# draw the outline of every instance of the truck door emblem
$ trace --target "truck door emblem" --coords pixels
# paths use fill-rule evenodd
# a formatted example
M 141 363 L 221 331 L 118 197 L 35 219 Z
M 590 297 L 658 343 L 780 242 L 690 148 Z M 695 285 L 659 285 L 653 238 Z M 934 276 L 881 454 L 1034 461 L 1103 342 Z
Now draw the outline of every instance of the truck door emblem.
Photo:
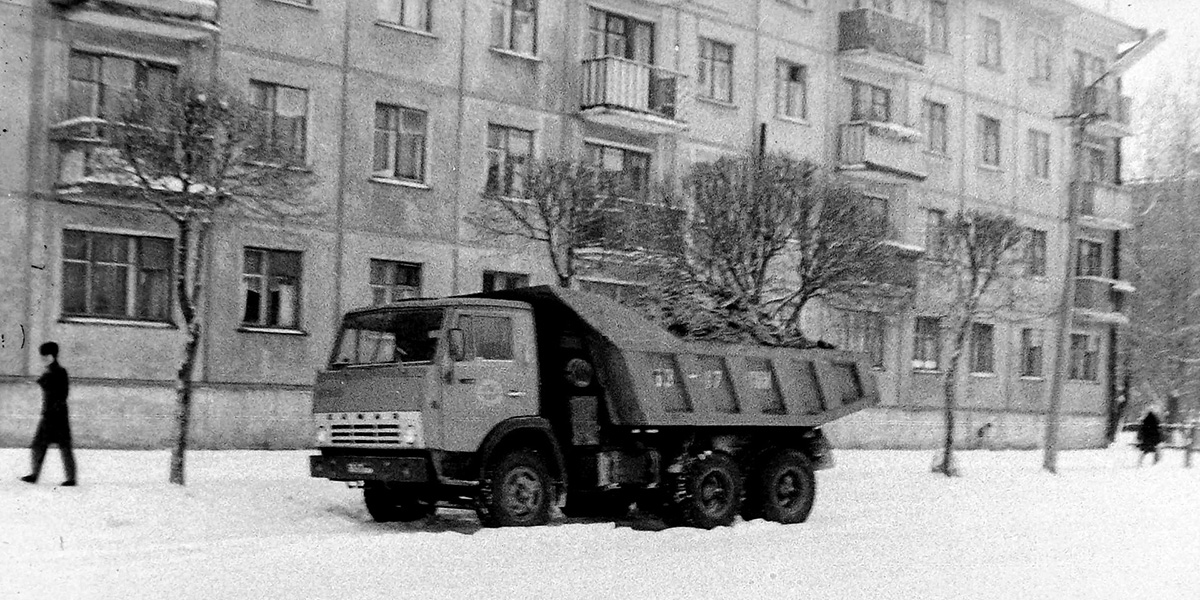
M 479 404 L 488 407 L 492 407 L 500 404 L 504 396 L 503 391 L 500 385 L 496 380 L 488 379 L 481 379 L 476 386 L 476 399 Z

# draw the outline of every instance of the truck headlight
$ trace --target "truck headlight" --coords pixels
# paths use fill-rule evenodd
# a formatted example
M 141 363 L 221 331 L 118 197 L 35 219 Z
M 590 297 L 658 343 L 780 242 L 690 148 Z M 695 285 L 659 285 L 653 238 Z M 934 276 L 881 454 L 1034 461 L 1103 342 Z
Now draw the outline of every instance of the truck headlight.
M 410 424 L 405 428 L 402 439 L 403 443 L 408 445 L 412 445 L 416 443 L 417 439 L 417 432 L 415 427 Z
M 328 429 L 324 427 L 318 427 L 316 434 L 316 441 L 317 445 L 325 445 L 329 443 L 330 439 L 330 434 Z

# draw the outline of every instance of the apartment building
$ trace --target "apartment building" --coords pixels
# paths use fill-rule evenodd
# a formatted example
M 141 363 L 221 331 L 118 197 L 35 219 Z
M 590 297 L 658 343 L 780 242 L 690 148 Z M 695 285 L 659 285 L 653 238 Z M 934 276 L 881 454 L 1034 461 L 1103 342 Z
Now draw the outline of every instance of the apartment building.
M 945 365 L 944 294 L 922 283 L 929 262 L 938 258 L 938 223 L 961 208 L 985 207 L 1011 213 L 1028 229 L 1027 276 L 1006 292 L 1023 300 L 973 328 L 967 397 L 960 402 L 964 444 L 987 422 L 998 445 L 1035 446 L 1041 438 L 1054 336 L 1052 309 L 1064 276 L 1065 252 L 1080 252 L 1062 437 L 1069 447 L 1098 444 L 1115 387 L 1125 285 L 1118 272 L 1121 234 L 1129 225 L 1129 201 L 1119 187 L 1120 139 L 1128 134 L 1128 103 L 1115 80 L 1089 87 L 1119 50 L 1143 32 L 1067 0 L 0 0 L 2 89 L 0 271 L 8 293 L 0 297 L 0 444 L 25 444 L 38 416 L 36 345 L 56 339 L 73 377 L 73 425 L 80 445 L 149 446 L 165 444 L 171 433 L 173 381 L 182 342 L 168 284 L 173 227 L 158 215 L 111 201 L 120 191 L 89 175 L 89 158 L 105 141 L 88 132 L 89 119 L 103 119 L 110 95 L 135 85 L 167 86 L 184 75 L 212 74 L 243 90 L 261 111 L 271 136 L 319 179 L 305 200 L 322 215 L 305 223 L 226 221 L 214 223 L 215 248 L 204 267 L 207 287 L 193 440 L 203 447 L 302 447 L 308 444 L 309 393 L 315 370 L 326 361 L 335 322 L 346 308 L 412 296 L 435 296 L 555 281 L 539 248 L 496 242 L 475 233 L 467 222 L 486 186 L 513 186 L 529 157 L 573 157 L 594 162 L 640 186 L 673 179 L 690 163 L 762 148 L 810 159 L 857 182 L 889 216 L 894 244 L 909 258 L 898 298 L 817 309 L 820 337 L 874 355 L 885 402 L 830 429 L 842 446 L 933 446 L 941 437 L 939 374 Z M 581 287 L 619 296 L 637 284 L 616 264 Z M 1109 115 L 1090 126 L 1077 154 L 1063 115 L 1084 108 Z M 1066 207 L 1072 193 L 1085 210 L 1081 239 L 1067 240 Z

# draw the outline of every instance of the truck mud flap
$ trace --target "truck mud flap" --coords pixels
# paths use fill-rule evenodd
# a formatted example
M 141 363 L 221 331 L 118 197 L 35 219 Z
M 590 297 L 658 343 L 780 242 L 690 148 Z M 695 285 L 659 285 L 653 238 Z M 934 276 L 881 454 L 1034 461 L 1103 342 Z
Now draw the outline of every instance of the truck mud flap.
M 337 481 L 380 481 L 420 483 L 429 481 L 428 461 L 423 457 L 351 457 L 310 455 L 310 472 L 313 477 L 324 478 Z

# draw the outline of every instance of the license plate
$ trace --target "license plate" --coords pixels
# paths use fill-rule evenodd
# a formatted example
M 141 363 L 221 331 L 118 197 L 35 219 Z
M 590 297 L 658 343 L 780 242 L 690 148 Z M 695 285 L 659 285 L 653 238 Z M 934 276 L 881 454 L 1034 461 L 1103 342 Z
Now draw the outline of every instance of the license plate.
M 347 472 L 355 474 L 366 475 L 374 474 L 375 470 L 370 466 L 363 463 L 351 462 L 346 465 Z

